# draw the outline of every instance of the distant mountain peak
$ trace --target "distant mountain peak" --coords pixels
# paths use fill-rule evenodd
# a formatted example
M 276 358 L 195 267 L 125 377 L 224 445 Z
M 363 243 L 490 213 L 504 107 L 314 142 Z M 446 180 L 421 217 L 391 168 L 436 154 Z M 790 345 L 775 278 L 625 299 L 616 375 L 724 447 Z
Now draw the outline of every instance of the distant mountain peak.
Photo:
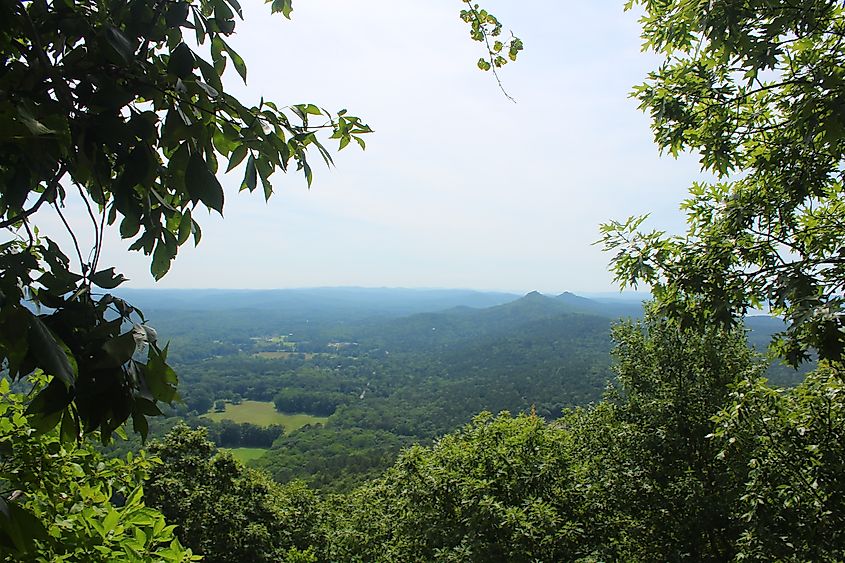
M 592 300 L 575 294 L 567 291 L 556 296 L 556 299 L 564 301 L 584 303 L 592 303 Z
M 538 291 L 535 290 L 528 293 L 523 297 L 526 298 L 541 298 L 546 297 Z

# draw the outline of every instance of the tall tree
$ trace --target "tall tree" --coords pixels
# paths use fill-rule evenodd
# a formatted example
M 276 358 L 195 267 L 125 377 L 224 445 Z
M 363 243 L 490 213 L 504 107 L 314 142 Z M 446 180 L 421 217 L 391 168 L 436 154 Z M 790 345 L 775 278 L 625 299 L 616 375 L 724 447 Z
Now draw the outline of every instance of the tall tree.
M 665 56 L 665 62 L 632 92 L 651 117 L 655 141 L 661 150 L 676 155 L 686 150 L 699 153 L 702 169 L 715 175 L 718 181 L 695 183 L 681 208 L 687 213 L 688 231 L 682 236 L 640 231 L 645 216 L 603 225 L 603 245 L 617 252 L 613 261 L 617 279 L 625 284 L 651 284 L 661 312 L 684 322 L 731 324 L 753 307 L 767 306 L 790 321 L 789 329 L 776 340 L 775 351 L 795 366 L 816 351 L 821 358 L 841 360 L 845 351 L 845 316 L 843 294 L 845 287 L 845 203 L 843 199 L 845 125 L 845 6 L 837 0 L 728 0 L 713 2 L 630 0 L 626 7 L 641 6 L 644 47 Z

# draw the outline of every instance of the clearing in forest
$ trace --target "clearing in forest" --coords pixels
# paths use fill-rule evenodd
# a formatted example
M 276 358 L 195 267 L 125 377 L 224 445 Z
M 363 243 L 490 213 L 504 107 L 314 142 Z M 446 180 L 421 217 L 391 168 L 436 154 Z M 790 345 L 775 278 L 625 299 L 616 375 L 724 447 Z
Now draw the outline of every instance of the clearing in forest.
M 267 448 L 256 448 L 243 447 L 239 448 L 219 448 L 220 451 L 226 451 L 232 454 L 234 458 L 245 464 L 252 460 L 262 457 L 268 450 Z
M 227 403 L 225 412 L 210 412 L 202 416 L 215 421 L 230 420 L 237 423 L 249 423 L 261 426 L 269 426 L 275 424 L 282 424 L 285 428 L 286 433 L 290 433 L 308 424 L 323 424 L 327 421 L 327 417 L 320 417 L 302 413 L 283 413 L 276 411 L 274 404 L 270 402 L 254 401 L 248 400 L 238 404 Z

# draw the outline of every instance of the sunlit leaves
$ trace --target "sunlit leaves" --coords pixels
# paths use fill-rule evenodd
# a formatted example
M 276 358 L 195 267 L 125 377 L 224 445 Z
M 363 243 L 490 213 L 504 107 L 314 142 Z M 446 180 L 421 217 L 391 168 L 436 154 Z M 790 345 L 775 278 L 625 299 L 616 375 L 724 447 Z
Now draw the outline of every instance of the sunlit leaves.
M 845 8 L 838 2 L 809 3 L 805 9 L 760 0 L 749 3 L 629 2 L 646 8 L 641 20 L 645 47 L 665 55 L 666 61 L 631 93 L 651 118 L 654 137 L 659 149 L 675 156 L 687 151 L 697 153 L 703 170 L 721 181 L 694 185 L 682 207 L 687 216 L 688 230 L 682 238 L 637 233 L 630 223 L 610 223 L 603 228 L 604 247 L 618 251 L 612 262 L 619 282 L 652 284 L 662 310 L 685 323 L 730 324 L 753 308 L 767 308 L 790 321 L 789 329 L 776 341 L 773 351 L 794 366 L 816 353 L 823 358 L 841 360 L 845 351 L 845 324 L 841 294 L 845 278 L 845 265 L 839 249 L 845 248 L 845 213 L 842 188 L 845 165 L 845 118 L 839 103 L 845 94 L 845 50 L 840 39 L 845 27 Z
M 734 389 L 730 402 L 715 417 L 714 441 L 720 448 L 718 458 L 747 471 L 735 511 L 745 526 L 745 532 L 739 539 L 739 553 L 746 559 L 759 558 L 761 554 L 774 554 L 770 558 L 816 561 L 841 559 L 845 543 L 845 477 L 840 469 L 844 463 L 842 443 L 845 439 L 845 392 L 841 367 L 824 363 L 818 370 L 809 374 L 803 383 L 793 390 L 772 389 L 759 380 L 744 381 Z
M 482 70 L 487 71 L 504 66 L 510 61 L 515 61 L 524 47 L 522 40 L 513 35 L 508 39 L 502 40 L 501 36 L 503 27 L 500 21 L 492 14 L 470 0 L 461 0 L 468 7 L 460 12 L 461 19 L 470 26 L 470 37 L 475 41 L 484 43 L 487 51 L 487 55 L 479 59 L 477 65 Z
M 272 5 L 272 13 L 281 12 L 285 17 L 289 19 L 293 9 L 292 4 L 292 0 L 268 0 Z
M 10 393 L 8 379 L 0 379 L 0 448 L 3 452 L 3 462 L 0 466 L 0 479 L 6 485 L 0 499 L 0 558 L 16 561 L 163 561 L 184 562 L 198 560 L 174 538 L 174 527 L 166 523 L 161 513 L 145 506 L 141 482 L 155 462 L 144 455 L 105 460 L 86 443 L 77 444 L 73 424 L 62 423 L 62 431 L 73 438 L 61 440 L 56 432 L 35 431 L 33 415 L 27 416 L 24 410 L 24 397 Z M 36 391 L 46 383 L 46 377 L 37 374 L 33 381 Z

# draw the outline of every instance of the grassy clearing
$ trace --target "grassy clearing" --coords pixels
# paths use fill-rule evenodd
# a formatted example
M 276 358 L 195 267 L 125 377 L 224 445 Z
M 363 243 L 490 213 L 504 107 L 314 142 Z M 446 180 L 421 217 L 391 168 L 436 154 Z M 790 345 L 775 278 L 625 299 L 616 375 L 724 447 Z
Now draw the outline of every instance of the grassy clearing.
M 215 412 L 208 413 L 202 416 L 215 421 L 231 420 L 237 423 L 250 423 L 262 426 L 269 426 L 275 424 L 282 424 L 287 434 L 309 424 L 322 424 L 327 421 L 327 417 L 319 417 L 302 413 L 287 414 L 276 411 L 273 402 L 245 401 L 238 405 L 226 403 L 226 411 L 221 413 Z
M 218 448 L 222 451 L 227 451 L 231 453 L 234 458 L 245 464 L 250 461 L 262 457 L 267 452 L 267 448 L 248 448 L 245 447 L 241 448 Z
M 253 356 L 268 359 L 288 359 L 292 357 L 301 358 L 307 361 L 312 359 L 318 354 L 312 353 L 304 353 L 284 351 L 263 351 L 254 353 Z
M 289 359 L 294 353 L 283 351 L 264 351 L 255 353 L 254 356 L 260 357 L 266 359 Z

